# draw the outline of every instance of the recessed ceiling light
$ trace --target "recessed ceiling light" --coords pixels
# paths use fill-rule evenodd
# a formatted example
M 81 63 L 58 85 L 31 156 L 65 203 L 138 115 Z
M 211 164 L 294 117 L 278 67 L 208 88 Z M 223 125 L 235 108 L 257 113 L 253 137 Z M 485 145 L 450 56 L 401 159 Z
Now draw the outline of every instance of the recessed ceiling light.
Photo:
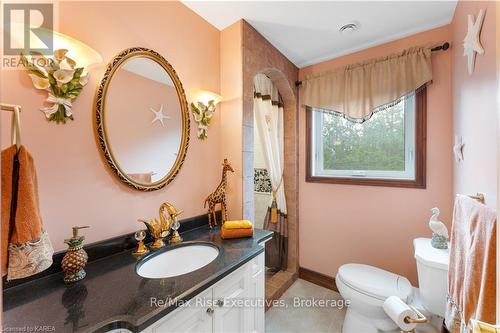
M 339 29 L 339 32 L 345 34 L 353 33 L 354 32 L 358 30 L 359 28 L 358 24 L 354 22 L 353 22 L 342 25 Z

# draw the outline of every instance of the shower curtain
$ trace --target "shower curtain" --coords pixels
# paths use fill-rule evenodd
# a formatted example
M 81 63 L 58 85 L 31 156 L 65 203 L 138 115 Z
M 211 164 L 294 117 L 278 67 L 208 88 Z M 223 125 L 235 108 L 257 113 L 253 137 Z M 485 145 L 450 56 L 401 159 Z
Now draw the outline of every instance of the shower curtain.
M 274 232 L 273 238 L 266 243 L 266 266 L 273 271 L 285 270 L 287 268 L 288 240 L 288 234 L 287 211 L 283 176 L 284 168 L 284 137 L 283 106 L 277 89 L 266 75 L 262 74 L 258 74 L 254 79 L 254 120 L 262 147 L 265 162 L 270 179 L 273 191 L 273 199 L 267 212 L 264 223 L 264 229 Z

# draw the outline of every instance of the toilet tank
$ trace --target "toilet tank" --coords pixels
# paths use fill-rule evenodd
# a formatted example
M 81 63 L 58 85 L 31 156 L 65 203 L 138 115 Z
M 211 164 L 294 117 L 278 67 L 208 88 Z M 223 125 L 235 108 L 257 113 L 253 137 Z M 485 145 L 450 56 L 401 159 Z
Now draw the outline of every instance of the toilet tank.
M 449 254 L 449 249 L 444 250 L 432 247 L 430 238 L 418 238 L 414 240 L 414 246 L 418 277 L 420 299 L 426 310 L 433 314 L 444 317 L 446 305 L 446 298 L 448 282 Z

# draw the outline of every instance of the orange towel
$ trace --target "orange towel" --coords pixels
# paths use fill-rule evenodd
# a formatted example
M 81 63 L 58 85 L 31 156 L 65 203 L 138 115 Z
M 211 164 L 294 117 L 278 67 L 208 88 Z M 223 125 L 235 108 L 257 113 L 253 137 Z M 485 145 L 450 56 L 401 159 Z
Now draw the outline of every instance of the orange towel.
M 222 226 L 221 229 L 220 234 L 222 239 L 243 238 L 248 237 L 252 237 L 253 235 L 253 228 L 233 229 L 227 229 Z
M 471 318 L 490 323 L 496 323 L 496 211 L 466 196 L 458 195 L 455 201 L 451 239 L 450 262 L 448 280 L 448 296 L 445 323 L 451 333 L 461 332 L 468 323 Z
M 39 272 L 49 267 L 52 263 L 52 255 L 53 251 L 47 236 L 42 227 L 42 221 L 40 213 L 37 179 L 33 158 L 22 145 L 18 153 L 19 167 L 17 205 L 15 212 L 15 219 L 11 222 L 11 209 L 12 199 L 14 162 L 16 154 L 16 146 L 14 145 L 1 152 L 2 210 L 1 214 L 2 232 L 1 238 L 2 266 L 2 275 L 9 273 L 8 279 L 25 277 Z

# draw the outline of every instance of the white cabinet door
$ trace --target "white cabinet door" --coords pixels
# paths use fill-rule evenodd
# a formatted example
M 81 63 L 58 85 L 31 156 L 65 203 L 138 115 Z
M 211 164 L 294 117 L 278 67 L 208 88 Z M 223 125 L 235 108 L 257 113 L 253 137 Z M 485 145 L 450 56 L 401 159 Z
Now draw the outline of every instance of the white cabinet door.
M 247 314 L 248 328 L 249 326 L 248 332 L 255 333 L 264 333 L 265 329 L 265 287 L 264 253 L 262 254 L 252 260 L 249 268 L 250 272 L 249 277 L 250 277 L 249 290 L 249 298 L 251 302 L 249 307 L 246 308 Z
M 264 254 L 261 254 L 208 289 L 192 299 L 189 304 L 178 308 L 140 333 L 248 333 L 264 333 L 264 289 L 265 283 Z
M 212 300 L 212 288 L 193 298 L 189 304 L 179 308 L 158 321 L 143 332 L 152 333 L 213 333 L 213 313 L 210 313 L 209 306 Z
M 214 306 L 214 332 L 221 333 L 239 333 L 248 332 L 246 317 L 245 303 L 248 296 L 248 269 L 249 265 L 245 265 L 219 282 L 214 288 L 213 292 L 215 305 Z

